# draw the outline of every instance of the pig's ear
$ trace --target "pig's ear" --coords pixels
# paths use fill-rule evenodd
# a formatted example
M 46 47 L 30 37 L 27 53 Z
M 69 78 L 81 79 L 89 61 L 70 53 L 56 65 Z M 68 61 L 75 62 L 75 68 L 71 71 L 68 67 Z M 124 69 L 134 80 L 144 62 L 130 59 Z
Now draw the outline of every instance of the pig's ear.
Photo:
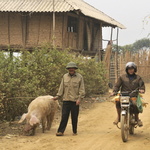
M 24 113 L 18 123 L 21 123 L 26 119 L 27 113 Z
M 39 124 L 40 123 L 39 119 L 35 116 L 31 116 L 29 123 L 32 127 L 34 124 Z

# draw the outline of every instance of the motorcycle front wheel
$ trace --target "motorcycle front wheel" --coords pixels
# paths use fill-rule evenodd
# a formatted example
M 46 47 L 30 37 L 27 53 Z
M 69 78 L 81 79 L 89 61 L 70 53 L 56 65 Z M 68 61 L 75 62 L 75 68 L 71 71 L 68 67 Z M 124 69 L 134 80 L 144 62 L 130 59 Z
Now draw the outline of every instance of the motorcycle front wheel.
M 128 119 L 127 115 L 121 115 L 121 133 L 122 141 L 125 142 L 128 140 L 128 134 L 129 130 L 128 129 Z

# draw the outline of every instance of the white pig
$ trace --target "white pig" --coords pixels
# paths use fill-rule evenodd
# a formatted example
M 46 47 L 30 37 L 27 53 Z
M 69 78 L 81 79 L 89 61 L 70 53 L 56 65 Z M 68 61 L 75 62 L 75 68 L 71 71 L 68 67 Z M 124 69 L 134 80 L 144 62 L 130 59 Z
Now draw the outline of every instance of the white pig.
M 34 135 L 35 134 L 35 130 L 37 126 L 41 123 L 42 125 L 42 131 L 44 134 L 45 126 L 46 124 L 47 130 L 50 130 L 54 117 L 56 111 L 59 106 L 57 99 L 56 101 L 52 100 L 53 96 L 48 95 L 46 96 L 40 96 L 35 99 L 29 104 L 28 109 L 28 113 L 23 114 L 19 122 L 17 123 L 22 123 L 25 119 L 26 121 L 26 123 L 24 128 L 24 132 L 30 134 L 30 135 Z

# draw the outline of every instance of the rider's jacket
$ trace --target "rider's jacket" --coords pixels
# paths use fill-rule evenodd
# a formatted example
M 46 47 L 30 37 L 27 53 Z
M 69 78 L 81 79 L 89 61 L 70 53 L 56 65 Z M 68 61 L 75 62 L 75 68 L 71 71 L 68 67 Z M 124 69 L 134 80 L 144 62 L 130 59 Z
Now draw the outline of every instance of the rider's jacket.
M 115 85 L 114 88 L 113 92 L 119 92 L 117 91 L 126 92 L 132 92 L 134 90 L 138 89 L 138 88 L 145 91 L 145 85 L 142 79 L 139 75 L 135 74 L 131 77 L 130 75 L 126 74 L 123 75 L 118 78 L 118 80 Z M 132 97 L 137 97 L 138 93 L 139 92 L 134 92 L 132 95 Z

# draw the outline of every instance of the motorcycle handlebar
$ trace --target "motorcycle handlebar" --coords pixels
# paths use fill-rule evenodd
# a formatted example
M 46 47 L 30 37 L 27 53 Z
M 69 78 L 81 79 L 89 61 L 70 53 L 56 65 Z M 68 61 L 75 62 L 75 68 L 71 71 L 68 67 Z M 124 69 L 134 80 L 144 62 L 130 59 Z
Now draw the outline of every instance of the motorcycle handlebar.
M 140 92 L 139 89 L 140 88 L 136 89 L 131 92 L 122 92 L 119 94 L 126 96 L 132 96 L 130 95 L 137 92 L 142 94 L 143 93 L 145 92 Z M 118 93 L 119 92 L 114 92 L 108 97 L 112 97 L 117 95 Z

